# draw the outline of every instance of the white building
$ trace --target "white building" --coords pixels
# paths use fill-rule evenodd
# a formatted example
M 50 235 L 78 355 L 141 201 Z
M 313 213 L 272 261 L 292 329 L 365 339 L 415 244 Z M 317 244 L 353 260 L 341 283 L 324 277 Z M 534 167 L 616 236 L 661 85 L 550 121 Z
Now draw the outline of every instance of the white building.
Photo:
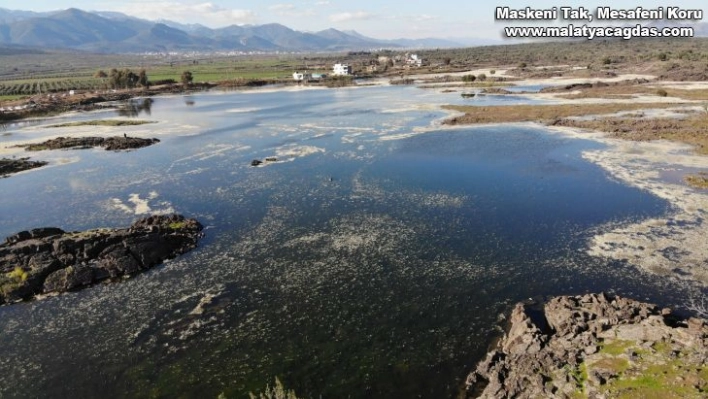
M 312 79 L 312 75 L 308 73 L 295 72 L 294 74 L 293 72 L 293 79 L 296 81 L 307 81 Z
M 407 58 L 406 60 L 406 64 L 415 66 L 419 67 L 423 65 L 423 59 L 421 58 L 416 54 L 410 54 Z
M 352 73 L 352 69 L 351 65 L 338 63 L 333 65 L 333 75 L 336 76 L 347 76 L 351 74 Z

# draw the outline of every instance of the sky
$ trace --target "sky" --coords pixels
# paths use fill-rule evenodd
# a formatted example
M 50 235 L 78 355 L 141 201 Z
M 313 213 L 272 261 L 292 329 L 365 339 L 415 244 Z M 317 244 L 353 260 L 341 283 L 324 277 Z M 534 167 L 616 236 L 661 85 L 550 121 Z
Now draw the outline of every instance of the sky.
M 89 11 L 115 11 L 150 20 L 167 19 L 182 23 L 199 23 L 213 28 L 231 25 L 277 23 L 302 31 L 316 31 L 332 28 L 343 30 L 355 30 L 361 34 L 380 39 L 413 38 L 469 38 L 500 39 L 502 28 L 509 23 L 494 20 L 495 8 L 503 6 L 518 9 L 528 6 L 539 8 L 584 6 L 593 11 L 598 6 L 611 6 L 616 9 L 641 7 L 650 8 L 676 6 L 686 9 L 703 9 L 708 16 L 708 7 L 703 0 L 683 0 L 674 2 L 642 0 L 584 1 L 540 0 L 506 0 L 499 2 L 464 0 L 296 0 L 76 0 L 0 0 L 0 7 L 14 10 L 49 11 L 74 7 Z

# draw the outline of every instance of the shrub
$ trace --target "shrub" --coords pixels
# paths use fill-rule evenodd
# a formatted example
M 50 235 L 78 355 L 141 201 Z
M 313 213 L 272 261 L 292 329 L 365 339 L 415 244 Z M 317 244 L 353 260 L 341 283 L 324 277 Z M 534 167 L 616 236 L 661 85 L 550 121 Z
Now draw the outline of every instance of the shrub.
M 392 80 L 391 79 L 389 83 L 392 85 L 411 85 L 415 83 L 415 80 L 410 78 L 402 78 L 400 79 Z
M 658 89 L 656 93 L 658 96 L 665 97 L 668 95 L 667 91 L 663 89 Z
M 249 397 L 252 399 L 299 399 L 293 390 L 287 390 L 278 378 L 276 377 L 274 387 L 266 386 L 265 391 L 256 395 L 252 393 L 249 393 Z M 222 394 L 219 398 L 226 398 L 226 396 Z
M 19 267 L 15 267 L 15 269 L 11 272 L 6 275 L 10 278 L 17 281 L 22 282 L 26 281 L 28 277 L 28 273 L 21 268 Z
M 325 86 L 330 88 L 350 86 L 354 84 L 353 76 L 328 76 L 324 81 Z

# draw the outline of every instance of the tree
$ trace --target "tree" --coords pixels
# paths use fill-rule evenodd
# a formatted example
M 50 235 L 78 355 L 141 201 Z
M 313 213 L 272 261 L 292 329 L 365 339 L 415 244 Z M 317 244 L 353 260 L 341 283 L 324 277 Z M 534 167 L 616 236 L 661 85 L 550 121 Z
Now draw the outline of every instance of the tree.
M 149 82 L 147 74 L 145 69 L 141 69 L 138 75 L 138 83 L 141 87 L 148 88 L 149 88 Z
M 109 78 L 109 86 L 114 89 L 119 87 L 120 83 L 120 79 L 121 79 L 119 71 L 117 69 L 113 68 L 114 69 L 111 69 L 108 76 Z
M 105 88 L 106 79 L 108 76 L 108 74 L 102 70 L 98 70 L 94 75 L 94 78 L 100 78 L 103 86 Z
M 189 71 L 184 71 L 182 74 L 180 79 L 182 84 L 185 86 L 187 86 L 191 84 L 193 80 L 193 76 L 191 72 Z

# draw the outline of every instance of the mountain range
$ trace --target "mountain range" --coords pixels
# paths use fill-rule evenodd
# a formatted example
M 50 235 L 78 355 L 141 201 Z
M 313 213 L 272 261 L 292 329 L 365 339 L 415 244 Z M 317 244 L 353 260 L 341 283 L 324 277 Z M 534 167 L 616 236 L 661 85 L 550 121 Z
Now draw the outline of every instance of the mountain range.
M 7 45 L 52 48 L 63 48 L 106 53 L 118 53 L 212 51 L 261 51 L 270 52 L 363 50 L 382 48 L 425 48 L 464 47 L 461 43 L 443 39 L 421 39 L 379 40 L 367 37 L 354 31 L 345 32 L 330 28 L 319 32 L 300 32 L 279 24 L 251 25 L 235 25 L 214 29 L 198 24 L 182 24 L 168 20 L 150 21 L 115 12 L 88 12 L 73 8 L 54 12 L 36 12 L 11 10 L 0 8 L 0 45 Z

